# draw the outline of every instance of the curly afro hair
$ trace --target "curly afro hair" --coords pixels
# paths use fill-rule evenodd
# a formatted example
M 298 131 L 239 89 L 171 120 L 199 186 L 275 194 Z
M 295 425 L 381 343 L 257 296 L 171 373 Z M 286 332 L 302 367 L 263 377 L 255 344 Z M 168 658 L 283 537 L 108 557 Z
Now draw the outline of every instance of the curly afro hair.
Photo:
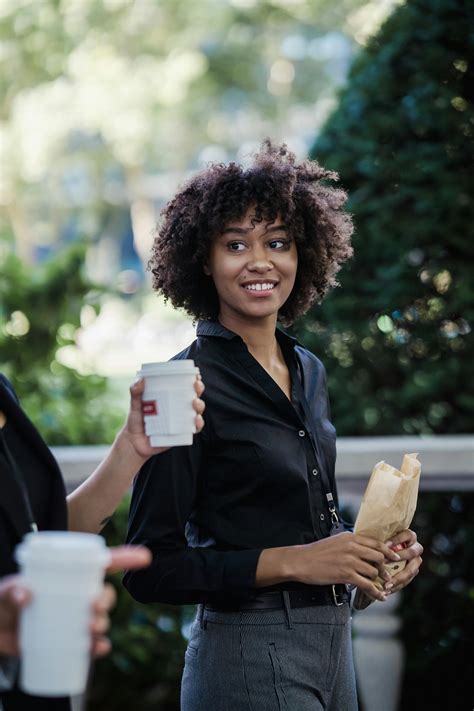
M 328 186 L 325 181 L 336 181 L 339 175 L 322 167 L 315 161 L 305 160 L 299 163 L 285 145 L 274 145 L 267 139 L 247 170 L 238 164 L 212 164 L 189 180 L 161 212 L 163 220 L 155 235 L 149 267 L 153 275 L 153 287 L 176 307 L 183 307 L 196 319 L 216 319 L 219 311 L 218 297 L 212 278 L 204 274 L 204 267 L 212 242 L 230 222 L 242 219 L 249 208 L 255 209 L 255 220 L 271 223 L 280 215 L 298 248 L 298 267 L 294 288 L 279 313 L 279 319 L 285 326 L 292 323 L 337 284 L 336 275 L 344 261 L 352 255 L 350 240 L 353 229 L 351 217 L 343 208 L 347 198 L 345 191 Z

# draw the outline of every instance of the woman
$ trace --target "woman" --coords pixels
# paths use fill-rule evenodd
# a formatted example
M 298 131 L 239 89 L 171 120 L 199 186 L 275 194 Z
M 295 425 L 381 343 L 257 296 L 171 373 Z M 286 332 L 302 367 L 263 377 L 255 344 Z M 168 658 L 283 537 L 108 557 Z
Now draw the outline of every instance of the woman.
M 148 569 L 127 573 L 123 582 L 135 598 L 144 602 L 201 603 L 187 649 L 182 686 L 182 711 L 297 710 L 353 711 L 357 706 L 351 650 L 348 585 L 356 585 L 377 601 L 403 587 L 418 573 L 422 549 L 413 532 L 404 531 L 387 543 L 343 531 L 339 521 L 334 473 L 336 432 L 330 421 L 324 368 L 317 358 L 276 327 L 278 320 L 289 325 L 332 287 L 341 264 L 350 256 L 351 218 L 342 210 L 346 195 L 322 182 L 338 177 L 310 161 L 297 164 L 285 146 L 276 147 L 267 142 L 247 171 L 236 164 L 212 166 L 189 181 L 164 210 L 164 221 L 155 240 L 151 262 L 155 288 L 198 320 L 197 340 L 175 358 L 194 358 L 206 382 L 206 428 L 190 448 L 177 448 L 161 456 L 158 477 L 154 457 L 143 466 L 135 482 L 130 511 L 128 542 L 147 544 L 154 557 Z M 383 570 L 384 560 L 408 560 L 405 571 L 392 580 Z M 378 574 L 384 575 L 383 592 L 373 583 Z
M 99 532 L 108 520 L 129 488 L 137 471 L 150 456 L 160 454 L 164 448 L 152 448 L 144 431 L 141 402 L 144 385 L 142 379 L 131 387 L 130 409 L 126 423 L 117 436 L 106 458 L 83 484 L 66 497 L 64 485 L 57 463 L 36 429 L 22 409 L 8 380 L 0 373 L 0 707 L 6 711 L 61 710 L 70 708 L 69 699 L 45 699 L 23 694 L 15 686 L 11 689 L 17 670 L 16 660 L 11 656 L 18 653 L 18 610 L 30 601 L 28 591 L 22 588 L 18 578 L 10 575 L 18 571 L 13 550 L 27 532 L 38 530 L 67 529 L 95 533 Z M 103 636 L 107 626 L 107 612 L 113 603 L 113 589 L 109 586 L 97 603 L 91 619 L 95 654 L 103 655 L 111 646 Z M 149 563 L 149 553 L 142 548 L 135 550 L 131 548 L 113 550 L 110 572 L 132 566 L 142 567 Z M 201 381 L 196 381 L 195 388 L 197 397 L 194 401 L 197 432 L 203 427 L 204 402 L 199 398 L 205 388 Z

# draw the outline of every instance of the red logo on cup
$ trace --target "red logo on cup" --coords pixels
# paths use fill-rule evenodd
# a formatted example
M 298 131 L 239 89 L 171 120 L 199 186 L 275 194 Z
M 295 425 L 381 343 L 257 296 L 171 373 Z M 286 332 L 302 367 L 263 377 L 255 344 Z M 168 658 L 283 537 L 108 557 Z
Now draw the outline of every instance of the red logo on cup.
M 158 410 L 157 403 L 154 399 L 149 401 L 142 401 L 142 411 L 144 415 L 155 416 L 158 414 Z

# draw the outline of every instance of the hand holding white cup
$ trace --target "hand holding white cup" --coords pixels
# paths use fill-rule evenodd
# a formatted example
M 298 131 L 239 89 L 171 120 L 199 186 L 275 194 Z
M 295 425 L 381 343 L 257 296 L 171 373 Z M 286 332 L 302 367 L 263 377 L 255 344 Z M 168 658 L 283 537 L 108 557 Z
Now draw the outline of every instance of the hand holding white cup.
M 20 647 L 22 663 L 20 673 L 20 686 L 26 693 L 52 697 L 83 693 L 86 687 L 91 651 L 100 656 L 107 652 L 110 645 L 102 636 L 94 640 L 93 634 L 103 634 L 108 623 L 107 613 L 114 601 L 109 592 L 104 593 L 103 580 L 105 572 L 125 567 L 144 567 L 150 563 L 151 553 L 143 547 L 121 547 L 115 550 L 106 548 L 104 539 L 94 534 L 57 531 L 45 531 L 26 535 L 15 551 L 21 567 L 21 583 L 31 594 L 31 602 L 22 609 L 20 624 Z
M 20 656 L 19 633 L 19 621 L 22 610 L 31 603 L 32 595 L 30 590 L 26 586 L 23 577 L 19 574 L 13 574 L 0 579 L 0 655 L 9 656 Z M 101 657 L 108 653 L 111 647 L 110 642 L 104 635 L 109 625 L 109 612 L 114 605 L 116 596 L 113 586 L 108 583 L 102 588 L 102 594 L 93 602 L 90 621 L 91 643 L 91 654 L 95 657 Z M 136 569 L 146 567 L 150 564 L 152 558 L 149 549 L 144 546 L 134 545 L 123 545 L 108 549 L 111 557 L 106 572 L 112 573 L 126 569 Z
M 170 447 L 162 446 L 157 447 L 150 444 L 150 439 L 145 430 L 145 418 L 149 418 L 143 411 L 143 396 L 145 388 L 145 382 L 144 378 L 139 376 L 135 383 L 130 388 L 130 404 L 128 416 L 124 426 L 118 436 L 124 441 L 129 443 L 137 455 L 145 460 L 151 456 L 161 453 Z M 201 399 L 205 388 L 204 384 L 198 371 L 195 377 L 192 396 L 192 405 L 194 418 L 195 432 L 198 433 L 204 428 L 204 421 L 203 416 L 205 408 L 205 402 Z

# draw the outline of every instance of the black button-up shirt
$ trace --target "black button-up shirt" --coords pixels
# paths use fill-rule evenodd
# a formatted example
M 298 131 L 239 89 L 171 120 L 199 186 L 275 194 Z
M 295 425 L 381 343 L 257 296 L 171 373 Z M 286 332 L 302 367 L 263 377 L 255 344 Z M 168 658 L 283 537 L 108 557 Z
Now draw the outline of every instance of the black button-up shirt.
M 316 357 L 280 330 L 275 333 L 291 375 L 291 402 L 273 379 L 251 354 L 242 338 L 215 322 L 200 321 L 197 330 L 197 339 L 175 359 L 192 359 L 200 369 L 205 384 L 206 424 L 191 446 L 174 448 L 146 462 L 135 480 L 129 518 L 128 542 L 146 544 L 154 554 L 150 568 L 125 573 L 124 583 L 134 597 L 143 602 L 159 601 L 179 604 L 209 602 L 234 596 L 247 596 L 255 590 L 256 568 L 261 551 L 266 548 L 308 543 L 329 536 L 330 518 L 326 496 L 329 487 L 336 500 L 334 476 L 335 456 L 335 430 L 330 420 L 324 367 Z

